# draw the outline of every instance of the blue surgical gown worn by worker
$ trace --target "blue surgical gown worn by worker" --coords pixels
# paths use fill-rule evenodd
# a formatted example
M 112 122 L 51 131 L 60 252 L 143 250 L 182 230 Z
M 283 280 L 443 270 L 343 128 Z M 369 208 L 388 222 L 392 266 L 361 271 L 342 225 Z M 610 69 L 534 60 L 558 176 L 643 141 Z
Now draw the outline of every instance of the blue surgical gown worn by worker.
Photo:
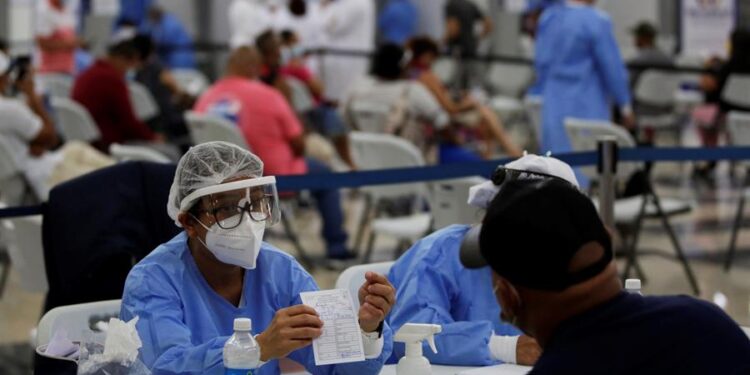
M 145 22 L 147 13 L 150 8 L 154 4 L 154 0 L 120 0 L 120 12 L 115 25 L 116 27 L 125 21 L 133 22 L 135 25 L 140 26 Z
M 162 63 L 171 69 L 182 68 L 195 68 L 195 62 L 193 40 L 179 19 L 175 16 L 168 13 L 164 13 L 160 21 L 155 24 L 147 24 L 145 28 L 150 34 L 153 39 L 157 49 L 157 53 Z
M 539 23 L 535 53 L 535 65 L 538 89 L 541 89 L 543 98 L 542 119 L 542 150 L 546 152 L 561 153 L 571 151 L 571 145 L 564 128 L 564 119 L 568 117 L 596 120 L 610 120 L 612 102 L 623 108 L 632 104 L 628 84 L 628 76 L 613 33 L 611 20 L 606 14 L 596 8 L 575 3 L 567 3 L 563 5 L 550 7 L 543 12 Z
M 409 0 L 390 0 L 378 17 L 378 28 L 381 32 L 385 42 L 403 45 L 409 38 L 413 37 L 416 32 L 418 21 L 418 12 L 416 6 Z
M 471 226 L 463 225 L 453 225 L 435 232 L 415 243 L 392 267 L 388 278 L 397 290 L 397 303 L 390 312 L 389 322 L 394 333 L 406 323 L 425 323 L 442 325 L 442 333 L 435 335 L 437 355 L 424 343 L 423 354 L 434 364 L 468 366 L 481 366 L 498 364 L 489 351 L 489 343 L 492 333 L 503 336 L 516 336 L 521 334 L 517 328 L 500 321 L 500 309 L 493 291 L 492 272 L 489 267 L 473 270 L 465 268 L 460 262 L 459 252 L 462 241 Z M 393 355 L 390 361 L 395 362 L 404 355 L 404 344 L 396 342 L 393 348 Z
M 120 316 L 126 321 L 138 316 L 139 320 L 136 327 L 143 344 L 140 352 L 142 361 L 156 374 L 223 374 L 222 348 L 233 332 L 234 318 L 245 317 L 252 319 L 254 335 L 265 331 L 279 309 L 301 304 L 300 292 L 319 290 L 315 281 L 292 257 L 263 242 L 257 261 L 257 269 L 246 270 L 240 307 L 235 306 L 214 291 L 201 274 L 187 245 L 187 235 L 183 232 L 166 243 L 161 245 L 132 269 L 126 281 Z M 288 357 L 301 364 L 312 374 L 378 374 L 392 350 L 391 331 L 385 323 L 383 330 L 384 345 L 380 357 L 362 362 L 315 367 L 312 346 L 293 351 Z M 279 374 L 278 361 L 272 359 L 253 374 Z

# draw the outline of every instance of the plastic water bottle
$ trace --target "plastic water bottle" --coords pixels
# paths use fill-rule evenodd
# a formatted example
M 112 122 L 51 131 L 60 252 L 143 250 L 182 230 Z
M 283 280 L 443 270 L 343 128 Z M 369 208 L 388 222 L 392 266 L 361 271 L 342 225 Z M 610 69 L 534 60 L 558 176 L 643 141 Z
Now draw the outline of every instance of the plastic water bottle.
M 246 318 L 236 318 L 233 325 L 234 333 L 227 341 L 223 349 L 223 361 L 226 375 L 253 375 L 253 370 L 257 369 L 260 362 L 260 349 L 251 332 L 252 328 L 252 323 L 250 319 Z
M 625 283 L 625 288 L 628 293 L 630 293 L 642 295 L 641 290 L 641 280 L 639 279 L 627 279 Z

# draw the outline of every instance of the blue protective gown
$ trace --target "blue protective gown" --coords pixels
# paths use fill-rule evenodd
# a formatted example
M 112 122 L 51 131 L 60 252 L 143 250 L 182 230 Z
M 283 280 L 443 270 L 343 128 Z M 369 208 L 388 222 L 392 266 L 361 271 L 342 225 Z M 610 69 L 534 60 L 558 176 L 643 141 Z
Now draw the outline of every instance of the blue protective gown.
M 161 245 L 135 266 L 127 277 L 120 316 L 124 321 L 140 316 L 136 327 L 143 343 L 140 353 L 142 361 L 156 374 L 223 374 L 222 348 L 233 332 L 233 320 L 238 317 L 247 317 L 252 319 L 254 333 L 263 332 L 269 325 L 278 309 L 300 304 L 300 292 L 318 290 L 315 281 L 292 257 L 263 242 L 255 270 L 246 270 L 243 290 L 244 306 L 236 307 L 215 292 L 200 273 L 187 245 L 187 237 L 184 231 L 168 242 Z M 305 366 L 312 374 L 377 374 L 391 353 L 392 340 L 390 327 L 384 324 L 384 346 L 380 357 L 362 362 L 329 366 L 315 367 L 311 346 L 290 353 L 289 358 Z M 278 362 L 273 359 L 253 374 L 279 374 Z
M 148 11 L 154 3 L 154 0 L 120 0 L 120 12 L 117 20 L 115 26 L 119 26 L 124 21 L 129 21 L 138 26 L 142 25 L 145 22 Z
M 171 69 L 180 68 L 195 68 L 195 62 L 193 42 L 192 38 L 178 18 L 171 14 L 165 13 L 158 24 L 147 24 L 145 28 L 150 34 L 155 43 L 160 61 L 166 66 Z
M 632 104 L 628 84 L 628 75 L 613 33 L 611 20 L 606 14 L 592 7 L 573 3 L 568 3 L 564 5 L 551 7 L 545 10 L 540 20 L 535 51 L 535 66 L 539 88 L 543 97 L 542 122 L 542 152 L 561 153 L 571 151 L 571 146 L 564 127 L 564 118 L 569 117 L 598 120 L 610 120 L 612 101 L 621 107 Z
M 517 328 L 500 321 L 500 309 L 494 293 L 490 267 L 474 270 L 464 268 L 459 259 L 459 249 L 464 236 L 470 227 L 465 225 L 453 225 L 438 231 L 419 241 L 395 263 L 389 274 L 389 279 L 397 289 L 397 303 L 390 314 L 389 321 L 394 333 L 406 323 L 429 323 L 442 325 L 442 333 L 435 336 L 437 355 L 424 343 L 423 353 L 433 364 L 476 366 L 492 365 L 499 363 L 492 358 L 488 345 L 493 332 L 499 335 L 515 336 L 521 334 Z M 395 362 L 404 355 L 404 344 L 396 342 L 394 346 L 391 361 Z

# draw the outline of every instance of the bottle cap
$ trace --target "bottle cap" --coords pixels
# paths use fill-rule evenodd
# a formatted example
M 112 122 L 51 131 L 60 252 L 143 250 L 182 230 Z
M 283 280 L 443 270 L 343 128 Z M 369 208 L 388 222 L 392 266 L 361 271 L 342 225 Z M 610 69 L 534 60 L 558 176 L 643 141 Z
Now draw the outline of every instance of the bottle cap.
M 630 290 L 640 290 L 641 288 L 641 280 L 639 279 L 627 279 L 625 282 L 625 289 Z
M 247 318 L 236 318 L 233 325 L 234 331 L 251 331 L 252 327 L 252 324 L 251 319 Z

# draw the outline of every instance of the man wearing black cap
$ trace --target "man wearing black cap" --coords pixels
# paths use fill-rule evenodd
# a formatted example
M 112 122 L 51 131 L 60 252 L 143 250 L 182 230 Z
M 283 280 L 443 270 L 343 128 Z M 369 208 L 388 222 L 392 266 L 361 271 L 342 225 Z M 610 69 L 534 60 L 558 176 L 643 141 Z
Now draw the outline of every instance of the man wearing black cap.
M 633 85 L 637 82 L 638 76 L 649 66 L 670 66 L 674 63 L 669 56 L 657 47 L 656 42 L 657 30 L 652 24 L 646 21 L 642 21 L 633 28 L 631 30 L 634 42 L 637 52 L 634 58 L 632 58 L 628 63 L 637 66 L 631 69 L 631 81 Z
M 462 247 L 461 260 L 465 266 L 474 268 L 489 265 L 494 271 L 493 280 L 496 297 L 502 308 L 502 318 L 515 324 L 527 334 L 537 339 L 544 351 L 530 374 L 651 374 L 750 374 L 750 342 L 734 321 L 714 305 L 685 296 L 649 297 L 625 293 L 622 289 L 614 262 L 610 236 L 590 200 L 567 182 L 556 179 L 510 181 L 504 184 L 488 208 L 479 237 L 479 247 Z

